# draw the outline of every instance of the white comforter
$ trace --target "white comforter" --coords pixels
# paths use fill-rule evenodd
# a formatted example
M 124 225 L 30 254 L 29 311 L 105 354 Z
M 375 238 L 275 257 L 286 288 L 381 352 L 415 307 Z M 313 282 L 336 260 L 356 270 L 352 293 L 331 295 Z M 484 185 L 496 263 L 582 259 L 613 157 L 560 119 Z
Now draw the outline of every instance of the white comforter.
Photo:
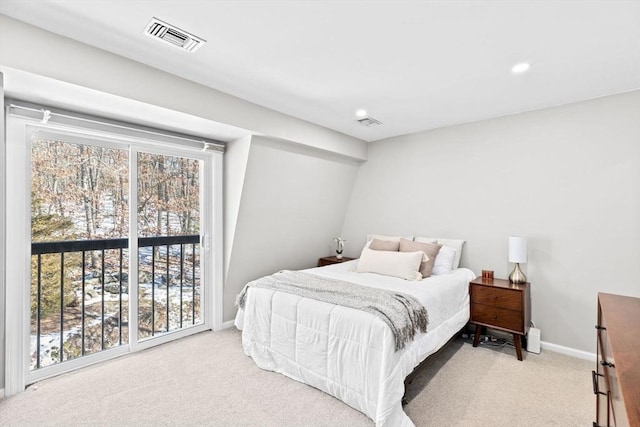
M 413 295 L 423 303 L 430 317 L 427 334 L 419 334 L 412 344 L 397 353 L 391 331 L 384 322 L 369 313 L 271 290 L 250 287 L 247 293 L 245 309 L 238 312 L 234 324 L 243 331 L 242 340 L 245 353 L 251 357 L 260 368 L 277 372 L 325 391 L 369 416 L 379 426 L 414 426 L 404 411 L 401 402 L 404 392 L 404 378 L 425 358 L 436 351 L 467 323 L 469 316 L 468 284 L 475 276 L 470 269 L 460 268 L 447 275 L 435 276 L 416 282 L 369 273 L 353 272 L 356 261 L 306 270 L 310 273 L 379 288 L 394 290 Z

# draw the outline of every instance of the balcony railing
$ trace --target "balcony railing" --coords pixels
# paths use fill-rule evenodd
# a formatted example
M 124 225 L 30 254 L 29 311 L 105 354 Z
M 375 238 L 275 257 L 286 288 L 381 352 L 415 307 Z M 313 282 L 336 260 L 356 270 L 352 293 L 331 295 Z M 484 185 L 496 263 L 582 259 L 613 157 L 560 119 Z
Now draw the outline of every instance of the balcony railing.
M 128 328 L 128 317 L 123 314 L 127 306 L 129 290 L 128 259 L 124 252 L 128 250 L 128 239 L 100 239 L 33 243 L 31 248 L 32 260 L 32 336 L 35 335 L 35 354 L 32 353 L 32 369 L 42 368 L 42 325 L 45 320 L 50 331 L 58 317 L 59 344 L 57 358 L 53 354 L 49 359 L 58 359 L 47 364 L 58 363 L 73 357 L 82 356 L 127 342 L 127 336 L 123 336 L 123 331 Z M 196 324 L 196 308 L 199 259 L 197 247 L 200 243 L 200 235 L 150 237 L 138 238 L 138 262 L 140 283 L 134 282 L 141 293 L 150 289 L 151 297 L 150 320 L 138 322 L 139 339 L 169 331 L 171 327 L 170 316 L 175 305 L 180 305 L 174 316 L 174 329 L 182 329 L 185 325 L 184 301 L 186 288 L 191 301 L 186 320 L 191 324 Z M 100 340 L 87 345 L 87 303 L 88 285 L 95 286 L 96 278 L 100 297 L 100 314 L 89 316 L 100 324 Z M 65 348 L 65 332 L 69 333 L 70 326 L 65 330 L 65 310 L 68 305 L 79 306 L 79 341 L 75 352 Z M 164 304 L 164 328 L 156 323 L 156 289 L 166 285 L 166 299 L 157 303 Z M 106 315 L 105 298 L 107 290 L 112 295 L 117 294 L 117 316 Z M 117 336 L 112 342 L 106 343 L 105 320 L 112 321 L 117 319 Z M 178 299 L 172 306 L 169 287 L 179 288 Z M 70 294 L 70 288 L 74 288 L 73 295 L 80 294 L 79 301 L 64 301 Z M 138 313 L 149 315 L 149 310 L 139 306 Z M 60 298 L 54 305 L 50 295 L 57 286 L 53 299 Z M 42 313 L 45 300 L 47 302 L 46 313 Z M 43 257 L 47 257 L 47 262 L 43 266 Z M 59 255 L 59 263 L 54 257 Z

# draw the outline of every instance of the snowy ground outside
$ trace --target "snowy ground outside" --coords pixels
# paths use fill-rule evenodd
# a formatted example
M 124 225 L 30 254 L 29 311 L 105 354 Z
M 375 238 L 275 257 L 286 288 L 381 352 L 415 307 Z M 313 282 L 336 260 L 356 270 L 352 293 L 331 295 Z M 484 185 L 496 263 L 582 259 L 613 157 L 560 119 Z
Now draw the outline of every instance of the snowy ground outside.
M 101 314 L 102 300 L 101 287 L 97 286 L 85 293 L 85 338 L 88 331 L 96 328 L 101 329 L 102 318 Z M 59 363 L 60 333 L 58 326 L 58 332 L 44 333 L 40 335 L 40 366 L 44 367 Z M 117 282 L 115 293 L 104 291 L 105 311 L 104 316 L 106 328 L 118 330 L 119 314 L 120 296 L 117 292 Z M 170 330 L 176 330 L 180 328 L 180 284 L 169 286 L 169 318 Z M 165 314 L 167 297 L 166 287 L 156 282 L 154 293 L 154 299 L 157 312 L 159 306 Z M 182 290 L 183 314 L 182 319 L 191 322 L 190 311 L 183 308 L 185 304 L 190 307 L 193 300 L 193 287 L 183 285 Z M 65 359 L 67 356 L 67 343 L 77 339 L 81 341 L 82 327 L 80 323 L 62 332 L 65 345 Z M 151 283 L 140 283 L 138 289 L 141 306 L 147 302 L 150 307 L 151 301 L 152 287 Z M 122 296 L 123 314 L 123 329 L 128 329 L 128 320 L 127 316 L 129 296 L 125 285 L 123 288 Z M 30 338 L 31 358 L 31 369 L 35 369 L 36 363 L 37 336 L 33 332 Z M 166 332 L 166 322 L 163 328 L 154 330 L 156 335 Z M 196 323 L 202 322 L 198 317 L 199 309 L 196 305 Z M 198 299 L 200 288 L 196 286 L 195 295 Z M 79 289 L 78 301 L 81 301 L 82 293 Z M 117 341 L 109 347 L 114 347 L 118 345 Z

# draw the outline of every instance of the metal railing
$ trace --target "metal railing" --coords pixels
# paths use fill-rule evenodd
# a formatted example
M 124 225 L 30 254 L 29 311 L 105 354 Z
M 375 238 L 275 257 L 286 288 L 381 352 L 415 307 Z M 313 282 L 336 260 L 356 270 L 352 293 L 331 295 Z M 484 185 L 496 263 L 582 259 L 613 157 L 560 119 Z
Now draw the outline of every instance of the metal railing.
M 118 302 L 118 332 L 117 345 L 123 345 L 123 301 L 123 294 L 128 294 L 129 283 L 127 260 L 123 252 L 128 249 L 128 238 L 114 239 L 84 240 L 49 242 L 34 242 L 31 246 L 31 255 L 35 262 L 32 273 L 35 286 L 35 295 L 32 295 L 32 316 L 35 322 L 35 362 L 32 367 L 36 369 L 41 368 L 41 344 L 43 312 L 43 255 L 59 254 L 60 259 L 59 268 L 54 268 L 50 262 L 46 268 L 49 276 L 57 276 L 59 288 L 59 348 L 58 363 L 64 361 L 65 327 L 65 288 L 65 264 L 65 255 L 81 253 L 80 269 L 81 295 L 79 303 L 80 309 L 80 355 L 84 356 L 87 351 L 85 331 L 86 323 L 86 306 L 87 282 L 98 280 L 101 298 L 100 307 L 100 316 L 101 332 L 99 350 L 105 350 L 105 295 L 107 279 L 111 280 L 110 289 L 117 285 Z M 151 321 L 150 336 L 156 335 L 156 253 L 160 253 L 162 247 L 166 250 L 165 271 L 160 277 L 166 285 L 166 328 L 162 333 L 170 330 L 170 314 L 169 287 L 172 281 L 170 270 L 170 258 L 179 266 L 174 278 L 179 277 L 179 329 L 183 328 L 183 289 L 190 281 L 191 289 L 191 325 L 196 323 L 196 261 L 197 253 L 196 246 L 200 244 L 200 235 L 183 235 L 179 236 L 147 237 L 138 238 L 138 256 L 139 270 L 145 272 L 150 270 L 151 278 Z M 151 248 L 151 262 L 143 258 L 144 248 Z M 99 258 L 99 268 L 95 265 Z M 74 272 L 79 269 L 75 265 Z

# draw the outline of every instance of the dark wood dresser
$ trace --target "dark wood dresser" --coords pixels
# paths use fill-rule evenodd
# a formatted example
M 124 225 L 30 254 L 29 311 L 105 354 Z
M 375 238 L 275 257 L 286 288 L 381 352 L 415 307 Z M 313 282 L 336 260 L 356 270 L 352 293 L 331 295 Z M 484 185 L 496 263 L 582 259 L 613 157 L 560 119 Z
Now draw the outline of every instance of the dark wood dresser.
M 513 336 L 518 360 L 522 361 L 522 339 L 528 332 L 530 325 L 530 283 L 518 284 L 511 283 L 508 280 L 478 277 L 470 282 L 470 288 L 471 312 L 470 323 L 477 324 L 473 346 L 477 347 L 482 326 L 493 328 L 511 333 Z
M 596 420 L 593 424 L 594 427 L 627 427 L 640 426 L 640 298 L 629 297 L 603 293 L 598 293 L 597 352 L 598 350 L 596 371 L 592 371 L 593 389 L 594 393 L 597 397 Z

